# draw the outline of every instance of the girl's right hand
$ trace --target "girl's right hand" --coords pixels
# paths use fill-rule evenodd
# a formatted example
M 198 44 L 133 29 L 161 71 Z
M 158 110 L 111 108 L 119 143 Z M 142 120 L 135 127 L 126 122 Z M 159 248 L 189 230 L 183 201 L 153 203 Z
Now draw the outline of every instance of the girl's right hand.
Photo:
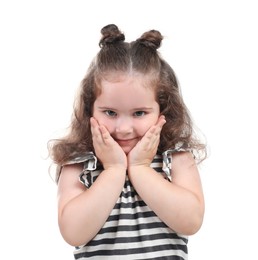
M 93 142 L 94 150 L 95 148 L 95 153 L 96 155 L 103 165 L 104 169 L 107 169 L 113 167 L 120 167 L 126 169 L 127 169 L 127 159 L 126 155 L 122 149 L 117 142 L 113 139 L 108 131 L 105 126 L 101 125 L 100 126 L 98 122 L 93 116 L 90 120 L 91 126 L 91 130 Z

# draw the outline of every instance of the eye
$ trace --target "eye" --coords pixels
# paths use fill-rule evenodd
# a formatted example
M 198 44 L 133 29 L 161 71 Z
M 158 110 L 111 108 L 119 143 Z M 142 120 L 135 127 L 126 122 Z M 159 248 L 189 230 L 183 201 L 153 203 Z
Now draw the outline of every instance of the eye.
M 117 113 L 111 110 L 105 110 L 104 112 L 107 116 L 114 117 L 118 114 Z
M 134 114 L 134 116 L 139 117 L 141 117 L 145 115 L 147 113 L 143 111 L 136 111 Z

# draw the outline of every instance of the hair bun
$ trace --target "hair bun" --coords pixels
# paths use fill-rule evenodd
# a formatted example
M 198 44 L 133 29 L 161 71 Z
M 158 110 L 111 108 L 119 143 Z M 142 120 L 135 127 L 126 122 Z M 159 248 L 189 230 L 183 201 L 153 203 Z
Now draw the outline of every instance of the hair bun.
M 99 43 L 99 45 L 101 48 L 109 44 L 113 44 L 118 42 L 126 40 L 124 35 L 118 28 L 115 24 L 109 24 L 102 28 L 101 31 L 102 37 Z
M 163 37 L 159 31 L 155 30 L 151 30 L 149 31 L 144 33 L 141 37 L 136 40 L 141 43 L 147 47 L 151 48 L 155 50 L 159 48 L 161 46 L 161 42 L 163 39 Z

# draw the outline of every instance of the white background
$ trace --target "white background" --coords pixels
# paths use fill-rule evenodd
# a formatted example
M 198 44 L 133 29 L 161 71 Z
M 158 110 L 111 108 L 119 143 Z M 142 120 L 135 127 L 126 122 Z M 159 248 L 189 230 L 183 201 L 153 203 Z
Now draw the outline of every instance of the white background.
M 160 51 L 174 69 L 180 82 L 185 100 L 196 123 L 206 136 L 209 145 L 210 155 L 200 169 L 206 200 L 206 214 L 202 229 L 189 240 L 189 260 L 245 259 L 255 259 L 258 227 L 257 200 L 258 196 L 257 165 L 258 129 L 257 125 L 258 51 L 258 21 L 256 1 L 247 0 L 239 1 L 204 1 L 165 1 L 139 0 L 123 1 L 119 0 L 99 1 L 6 1 L 0 1 L 0 101 L 1 137 L 0 148 L 1 168 L 0 191 L 0 259 L 73 259 L 72 248 L 64 242 L 58 230 L 56 208 L 56 186 L 48 174 L 49 160 L 47 160 L 46 142 L 69 124 L 74 94 L 91 60 L 98 50 L 98 44 L 101 28 L 108 23 L 115 23 L 123 30 L 128 41 L 136 39 L 144 32 L 150 29 L 158 29 L 165 37 Z

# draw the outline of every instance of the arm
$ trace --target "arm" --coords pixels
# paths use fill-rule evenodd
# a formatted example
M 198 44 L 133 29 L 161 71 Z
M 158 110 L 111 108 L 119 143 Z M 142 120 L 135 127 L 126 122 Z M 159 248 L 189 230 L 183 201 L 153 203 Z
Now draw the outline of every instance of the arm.
M 204 199 L 199 175 L 197 167 L 191 154 L 186 152 L 181 152 L 174 155 L 172 165 L 173 179 L 171 183 L 166 180 L 154 170 L 148 166 L 131 166 L 129 171 L 130 173 L 130 178 L 133 185 L 146 204 L 158 215 L 160 219 L 176 232 L 187 235 L 192 235 L 198 231 L 202 224 L 204 212 Z
M 204 213 L 204 199 L 198 169 L 191 154 L 187 152 L 182 152 L 178 153 L 173 156 L 172 167 L 173 179 L 171 183 L 166 180 L 152 168 L 150 166 L 158 147 L 161 129 L 165 122 L 164 118 L 160 117 L 156 125 L 150 128 L 141 140 L 128 155 L 128 175 L 133 185 L 146 204 L 158 215 L 160 219 L 176 232 L 187 235 L 194 234 L 201 227 Z
M 96 121 L 92 121 L 92 127 L 93 141 L 96 153 L 103 165 L 104 169 L 103 171 L 89 189 L 87 189 L 77 180 L 82 170 L 82 165 L 72 165 L 63 167 L 63 168 L 58 185 L 58 218 L 60 231 L 64 239 L 70 244 L 74 246 L 85 244 L 93 238 L 105 223 L 117 200 L 120 194 L 124 184 L 127 164 L 125 155 L 119 146 L 110 136 L 106 129 L 98 125 Z

